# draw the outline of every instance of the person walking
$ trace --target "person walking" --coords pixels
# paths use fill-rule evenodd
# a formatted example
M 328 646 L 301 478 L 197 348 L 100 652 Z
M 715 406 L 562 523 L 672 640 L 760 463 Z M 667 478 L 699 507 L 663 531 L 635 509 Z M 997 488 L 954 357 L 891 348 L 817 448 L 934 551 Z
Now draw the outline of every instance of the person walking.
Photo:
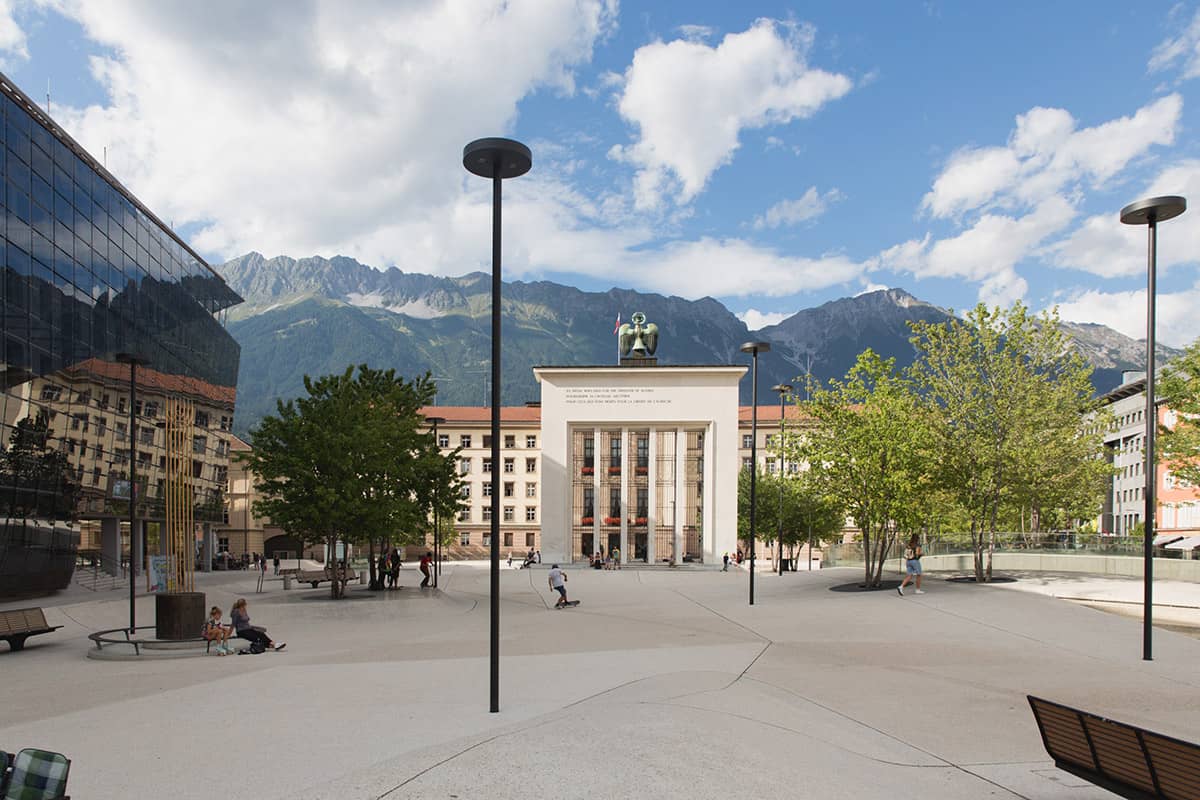
M 612 554 L 613 568 L 618 570 L 621 569 L 621 552 L 618 546 L 612 549 Z
M 548 574 L 548 581 L 551 591 L 555 591 L 559 592 L 560 596 L 554 607 L 559 608 L 568 605 L 568 600 L 565 585 L 567 581 L 567 577 L 556 562 L 552 567 Z
M 904 589 L 911 579 L 915 584 L 915 594 L 922 594 L 926 593 L 921 589 L 922 579 L 922 570 L 920 560 L 923 554 L 918 535 L 913 533 L 905 550 L 906 572 L 905 577 L 897 589 L 900 596 L 904 596 Z
M 723 556 L 723 564 L 722 571 L 727 572 L 729 568 L 730 558 L 728 552 L 725 552 Z
M 273 558 L 274 574 L 279 576 L 280 566 L 280 559 L 277 553 Z
M 431 579 L 430 569 L 432 561 L 432 552 L 427 552 L 421 559 L 419 563 L 419 568 L 423 576 L 420 588 L 426 588 L 430 586 L 430 577 Z

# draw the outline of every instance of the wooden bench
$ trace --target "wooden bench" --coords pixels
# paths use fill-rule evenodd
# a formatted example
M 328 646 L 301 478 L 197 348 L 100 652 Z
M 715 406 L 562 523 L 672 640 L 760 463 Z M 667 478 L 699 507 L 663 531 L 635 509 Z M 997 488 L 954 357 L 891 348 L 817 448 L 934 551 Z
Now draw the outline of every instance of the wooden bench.
M 1200 746 L 1102 717 L 1032 696 L 1027 696 L 1046 750 L 1059 768 L 1125 798 L 1133 800 L 1200 800 Z
M 313 588 L 317 588 L 320 583 L 329 581 L 333 578 L 330 569 L 319 570 L 299 571 L 292 577 L 299 582 L 306 583 L 310 583 Z M 339 570 L 339 579 L 349 582 L 359 580 L 359 574 L 353 569 L 347 568 L 344 570 Z
M 43 610 L 39 607 L 13 610 L 9 611 L 0 611 L 0 639 L 7 640 L 12 651 L 18 651 L 23 649 L 26 639 L 31 636 L 52 632 L 64 626 L 48 626 Z

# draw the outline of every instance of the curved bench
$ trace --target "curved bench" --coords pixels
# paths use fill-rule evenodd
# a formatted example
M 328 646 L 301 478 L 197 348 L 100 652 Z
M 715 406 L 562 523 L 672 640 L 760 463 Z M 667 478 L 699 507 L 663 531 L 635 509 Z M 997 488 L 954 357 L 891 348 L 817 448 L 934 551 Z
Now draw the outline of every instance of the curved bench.
M 142 649 L 163 651 L 198 650 L 203 646 L 205 654 L 210 653 L 212 641 L 201 637 L 178 640 L 162 640 L 151 638 L 136 638 L 136 630 L 154 630 L 157 626 L 148 625 L 135 628 L 135 635 L 131 635 L 128 628 L 109 629 L 88 634 L 88 638 L 96 644 L 96 650 L 101 651 L 105 645 L 131 645 L 135 656 L 142 656 Z M 248 648 L 250 641 L 232 637 L 228 640 L 231 647 L 240 650 Z M 197 655 L 192 653 L 185 653 L 180 655 Z

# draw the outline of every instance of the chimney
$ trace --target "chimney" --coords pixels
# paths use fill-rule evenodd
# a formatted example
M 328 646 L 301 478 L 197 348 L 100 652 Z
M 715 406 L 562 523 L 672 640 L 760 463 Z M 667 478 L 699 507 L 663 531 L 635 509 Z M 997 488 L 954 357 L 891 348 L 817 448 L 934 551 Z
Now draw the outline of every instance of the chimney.
M 1123 386 L 1146 378 L 1146 374 L 1144 371 L 1124 370 L 1122 373 L 1122 380 L 1121 385 Z

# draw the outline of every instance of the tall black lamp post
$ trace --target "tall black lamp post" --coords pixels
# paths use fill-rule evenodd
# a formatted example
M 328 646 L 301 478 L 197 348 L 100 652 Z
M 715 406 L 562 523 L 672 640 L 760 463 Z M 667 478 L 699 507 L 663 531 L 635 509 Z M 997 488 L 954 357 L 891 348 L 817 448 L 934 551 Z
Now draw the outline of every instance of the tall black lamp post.
M 438 580 L 441 571 L 442 549 L 440 538 L 439 511 L 439 493 L 437 484 L 435 482 L 434 493 L 434 577 L 433 584 L 434 588 L 438 588 Z M 446 422 L 446 418 L 433 416 L 425 418 L 427 422 L 432 425 L 434 440 L 440 457 L 441 447 L 438 438 L 438 425 Z
M 777 540 L 778 544 L 778 573 L 781 577 L 784 571 L 782 535 L 783 535 L 784 482 L 785 476 L 784 463 L 785 403 L 785 396 L 791 392 L 793 388 L 791 384 L 777 384 L 771 389 L 779 394 L 780 404 L 779 460 L 779 499 Z
M 491 465 L 491 510 L 490 653 L 490 712 L 499 712 L 499 574 L 500 552 L 500 503 L 501 495 L 500 472 L 501 300 L 501 253 L 502 179 L 518 177 L 528 172 L 532 165 L 531 151 L 523 143 L 503 138 L 484 138 L 469 143 L 463 150 L 463 165 L 470 173 L 493 180 L 493 231 L 491 314 Z
M 1156 515 L 1156 473 L 1155 438 L 1157 421 L 1155 401 L 1155 335 L 1156 249 L 1157 223 L 1179 216 L 1187 207 L 1185 198 L 1178 196 L 1160 196 L 1132 203 L 1121 210 L 1120 221 L 1127 225 L 1148 225 L 1147 343 L 1146 348 L 1146 386 L 1144 470 L 1145 485 L 1144 492 L 1145 507 L 1144 516 L 1144 589 L 1143 660 L 1152 660 L 1152 602 L 1153 546 Z
M 764 342 L 747 342 L 740 347 L 740 352 L 752 353 L 752 436 L 750 486 L 750 556 L 749 605 L 754 605 L 755 597 L 756 522 L 756 484 L 757 462 L 756 458 L 757 436 L 757 366 L 759 352 L 769 352 L 771 344 Z
M 130 368 L 129 428 L 128 434 L 130 447 L 129 458 L 129 476 L 130 480 L 129 505 L 130 540 L 128 575 L 129 583 L 129 631 L 132 636 L 136 630 L 135 598 L 134 551 L 136 539 L 136 513 L 137 493 L 136 470 L 137 453 L 136 448 L 136 371 L 138 366 L 145 366 L 150 362 L 145 357 L 127 352 L 120 352 L 115 355 L 115 360 L 120 363 L 128 364 Z

